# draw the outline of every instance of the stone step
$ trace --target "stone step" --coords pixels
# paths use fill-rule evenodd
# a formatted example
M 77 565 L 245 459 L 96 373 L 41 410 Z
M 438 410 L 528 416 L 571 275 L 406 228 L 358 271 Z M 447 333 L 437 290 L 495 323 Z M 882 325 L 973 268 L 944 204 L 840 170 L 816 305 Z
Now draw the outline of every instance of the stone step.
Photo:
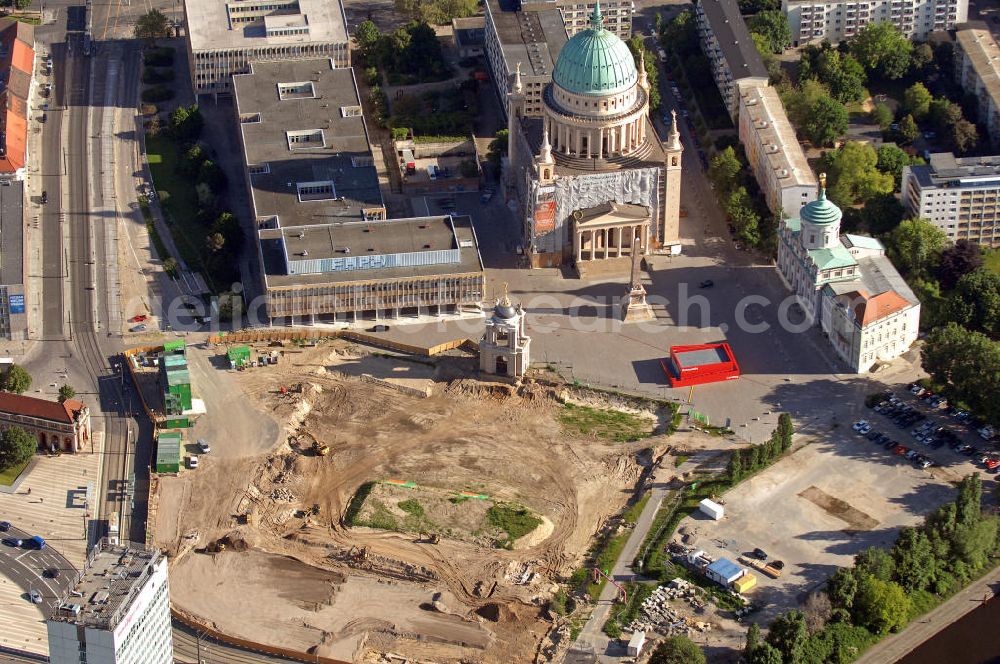
M 579 170 L 616 170 L 635 165 L 644 161 L 652 151 L 652 144 L 647 140 L 638 150 L 628 155 L 620 155 L 599 159 L 593 159 L 558 153 L 554 153 L 555 161 L 559 164 Z

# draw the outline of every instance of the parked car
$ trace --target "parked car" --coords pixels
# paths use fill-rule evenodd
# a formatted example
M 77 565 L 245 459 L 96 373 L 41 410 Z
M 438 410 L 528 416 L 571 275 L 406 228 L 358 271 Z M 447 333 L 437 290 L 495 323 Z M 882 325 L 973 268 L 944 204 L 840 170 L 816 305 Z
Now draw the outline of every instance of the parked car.
M 9 531 L 12 526 L 11 522 L 5 521 L 0 521 L 0 532 L 5 532 Z
M 753 552 L 753 556 L 759 560 L 766 560 L 768 556 L 763 550 L 759 548 L 755 548 Z
M 34 604 L 40 604 L 44 601 L 41 595 L 37 590 L 30 590 L 29 597 L 30 601 Z
M 391 328 L 386 325 L 375 325 L 375 326 L 368 328 L 367 331 L 372 332 L 383 332 L 387 331 Z
M 23 540 L 18 538 L 4 538 L 2 541 L 4 545 L 15 548 L 19 548 L 23 546 Z
M 210 444 L 204 438 L 199 438 L 197 441 L 197 446 L 202 454 L 207 454 L 211 452 Z
M 859 432 L 861 428 L 868 424 L 866 420 L 859 420 L 852 425 L 852 429 L 856 432 Z
M 146 321 L 149 319 L 149 315 L 141 314 L 132 317 L 128 322 L 137 323 L 141 323 Z
M 47 578 L 55 579 L 59 578 L 60 574 L 59 568 L 51 567 L 43 570 L 43 575 Z
M 147 327 L 145 324 L 140 324 L 134 326 L 130 328 L 130 332 L 141 332 L 146 331 Z
M 191 455 L 187 457 L 187 467 L 190 469 L 195 469 L 198 467 L 199 463 L 198 457 L 195 455 Z
M 701 281 L 699 285 L 700 288 L 710 288 L 714 286 L 714 281 L 710 279 L 706 279 L 706 280 Z
M 864 424 L 858 431 L 858 433 L 862 435 L 866 435 L 872 430 L 872 426 L 869 424 Z
M 42 194 L 41 195 L 40 201 L 43 205 L 48 203 L 48 197 L 47 190 L 43 190 Z

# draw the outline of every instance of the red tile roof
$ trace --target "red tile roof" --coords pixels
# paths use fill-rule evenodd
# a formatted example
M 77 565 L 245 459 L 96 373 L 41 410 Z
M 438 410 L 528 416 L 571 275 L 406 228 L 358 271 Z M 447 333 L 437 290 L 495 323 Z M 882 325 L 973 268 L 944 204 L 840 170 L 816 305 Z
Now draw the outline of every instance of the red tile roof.
M 836 298 L 839 304 L 852 308 L 855 320 L 863 327 L 910 307 L 911 303 L 894 291 L 890 290 L 873 296 L 869 295 L 865 290 L 855 290 L 841 295 Z
M 63 403 L 5 392 L 0 392 L 0 413 L 5 413 L 28 416 L 68 424 L 73 422 L 75 414 L 84 407 L 83 403 L 74 399 L 68 399 Z
M 28 99 L 34 64 L 33 35 L 32 25 L 4 18 L 0 23 L 0 41 L 3 45 L 4 56 L 0 60 L 0 78 L 3 84 L 0 117 L 0 130 L 3 136 L 3 153 L 0 157 L 0 173 L 14 173 L 25 166 L 28 123 Z

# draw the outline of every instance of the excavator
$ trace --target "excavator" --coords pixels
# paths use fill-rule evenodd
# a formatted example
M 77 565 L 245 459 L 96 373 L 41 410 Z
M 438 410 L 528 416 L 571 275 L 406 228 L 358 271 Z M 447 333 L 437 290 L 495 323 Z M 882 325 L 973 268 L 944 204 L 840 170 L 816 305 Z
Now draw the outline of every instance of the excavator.
M 309 437 L 313 441 L 309 449 L 315 456 L 326 456 L 329 454 L 330 450 L 329 446 L 319 441 L 316 436 L 306 429 L 300 429 L 300 433 Z
M 426 543 L 430 544 L 435 545 L 439 544 L 440 538 L 437 533 L 430 533 L 420 532 L 419 537 L 416 541 L 416 543 Z

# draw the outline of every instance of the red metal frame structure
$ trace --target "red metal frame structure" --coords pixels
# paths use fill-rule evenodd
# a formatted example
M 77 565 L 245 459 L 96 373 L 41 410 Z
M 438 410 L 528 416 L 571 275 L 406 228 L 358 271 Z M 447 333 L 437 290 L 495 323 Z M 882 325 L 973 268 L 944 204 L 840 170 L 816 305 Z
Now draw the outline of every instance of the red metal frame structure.
M 669 380 L 671 387 L 685 387 L 740 378 L 740 368 L 728 343 L 670 346 L 670 357 L 661 359 L 661 365 Z
M 598 582 L 600 576 L 603 576 L 604 578 L 618 589 L 621 595 L 623 603 L 627 604 L 627 592 L 625 588 L 615 581 L 601 569 L 595 567 L 593 570 L 593 579 L 594 583 Z

